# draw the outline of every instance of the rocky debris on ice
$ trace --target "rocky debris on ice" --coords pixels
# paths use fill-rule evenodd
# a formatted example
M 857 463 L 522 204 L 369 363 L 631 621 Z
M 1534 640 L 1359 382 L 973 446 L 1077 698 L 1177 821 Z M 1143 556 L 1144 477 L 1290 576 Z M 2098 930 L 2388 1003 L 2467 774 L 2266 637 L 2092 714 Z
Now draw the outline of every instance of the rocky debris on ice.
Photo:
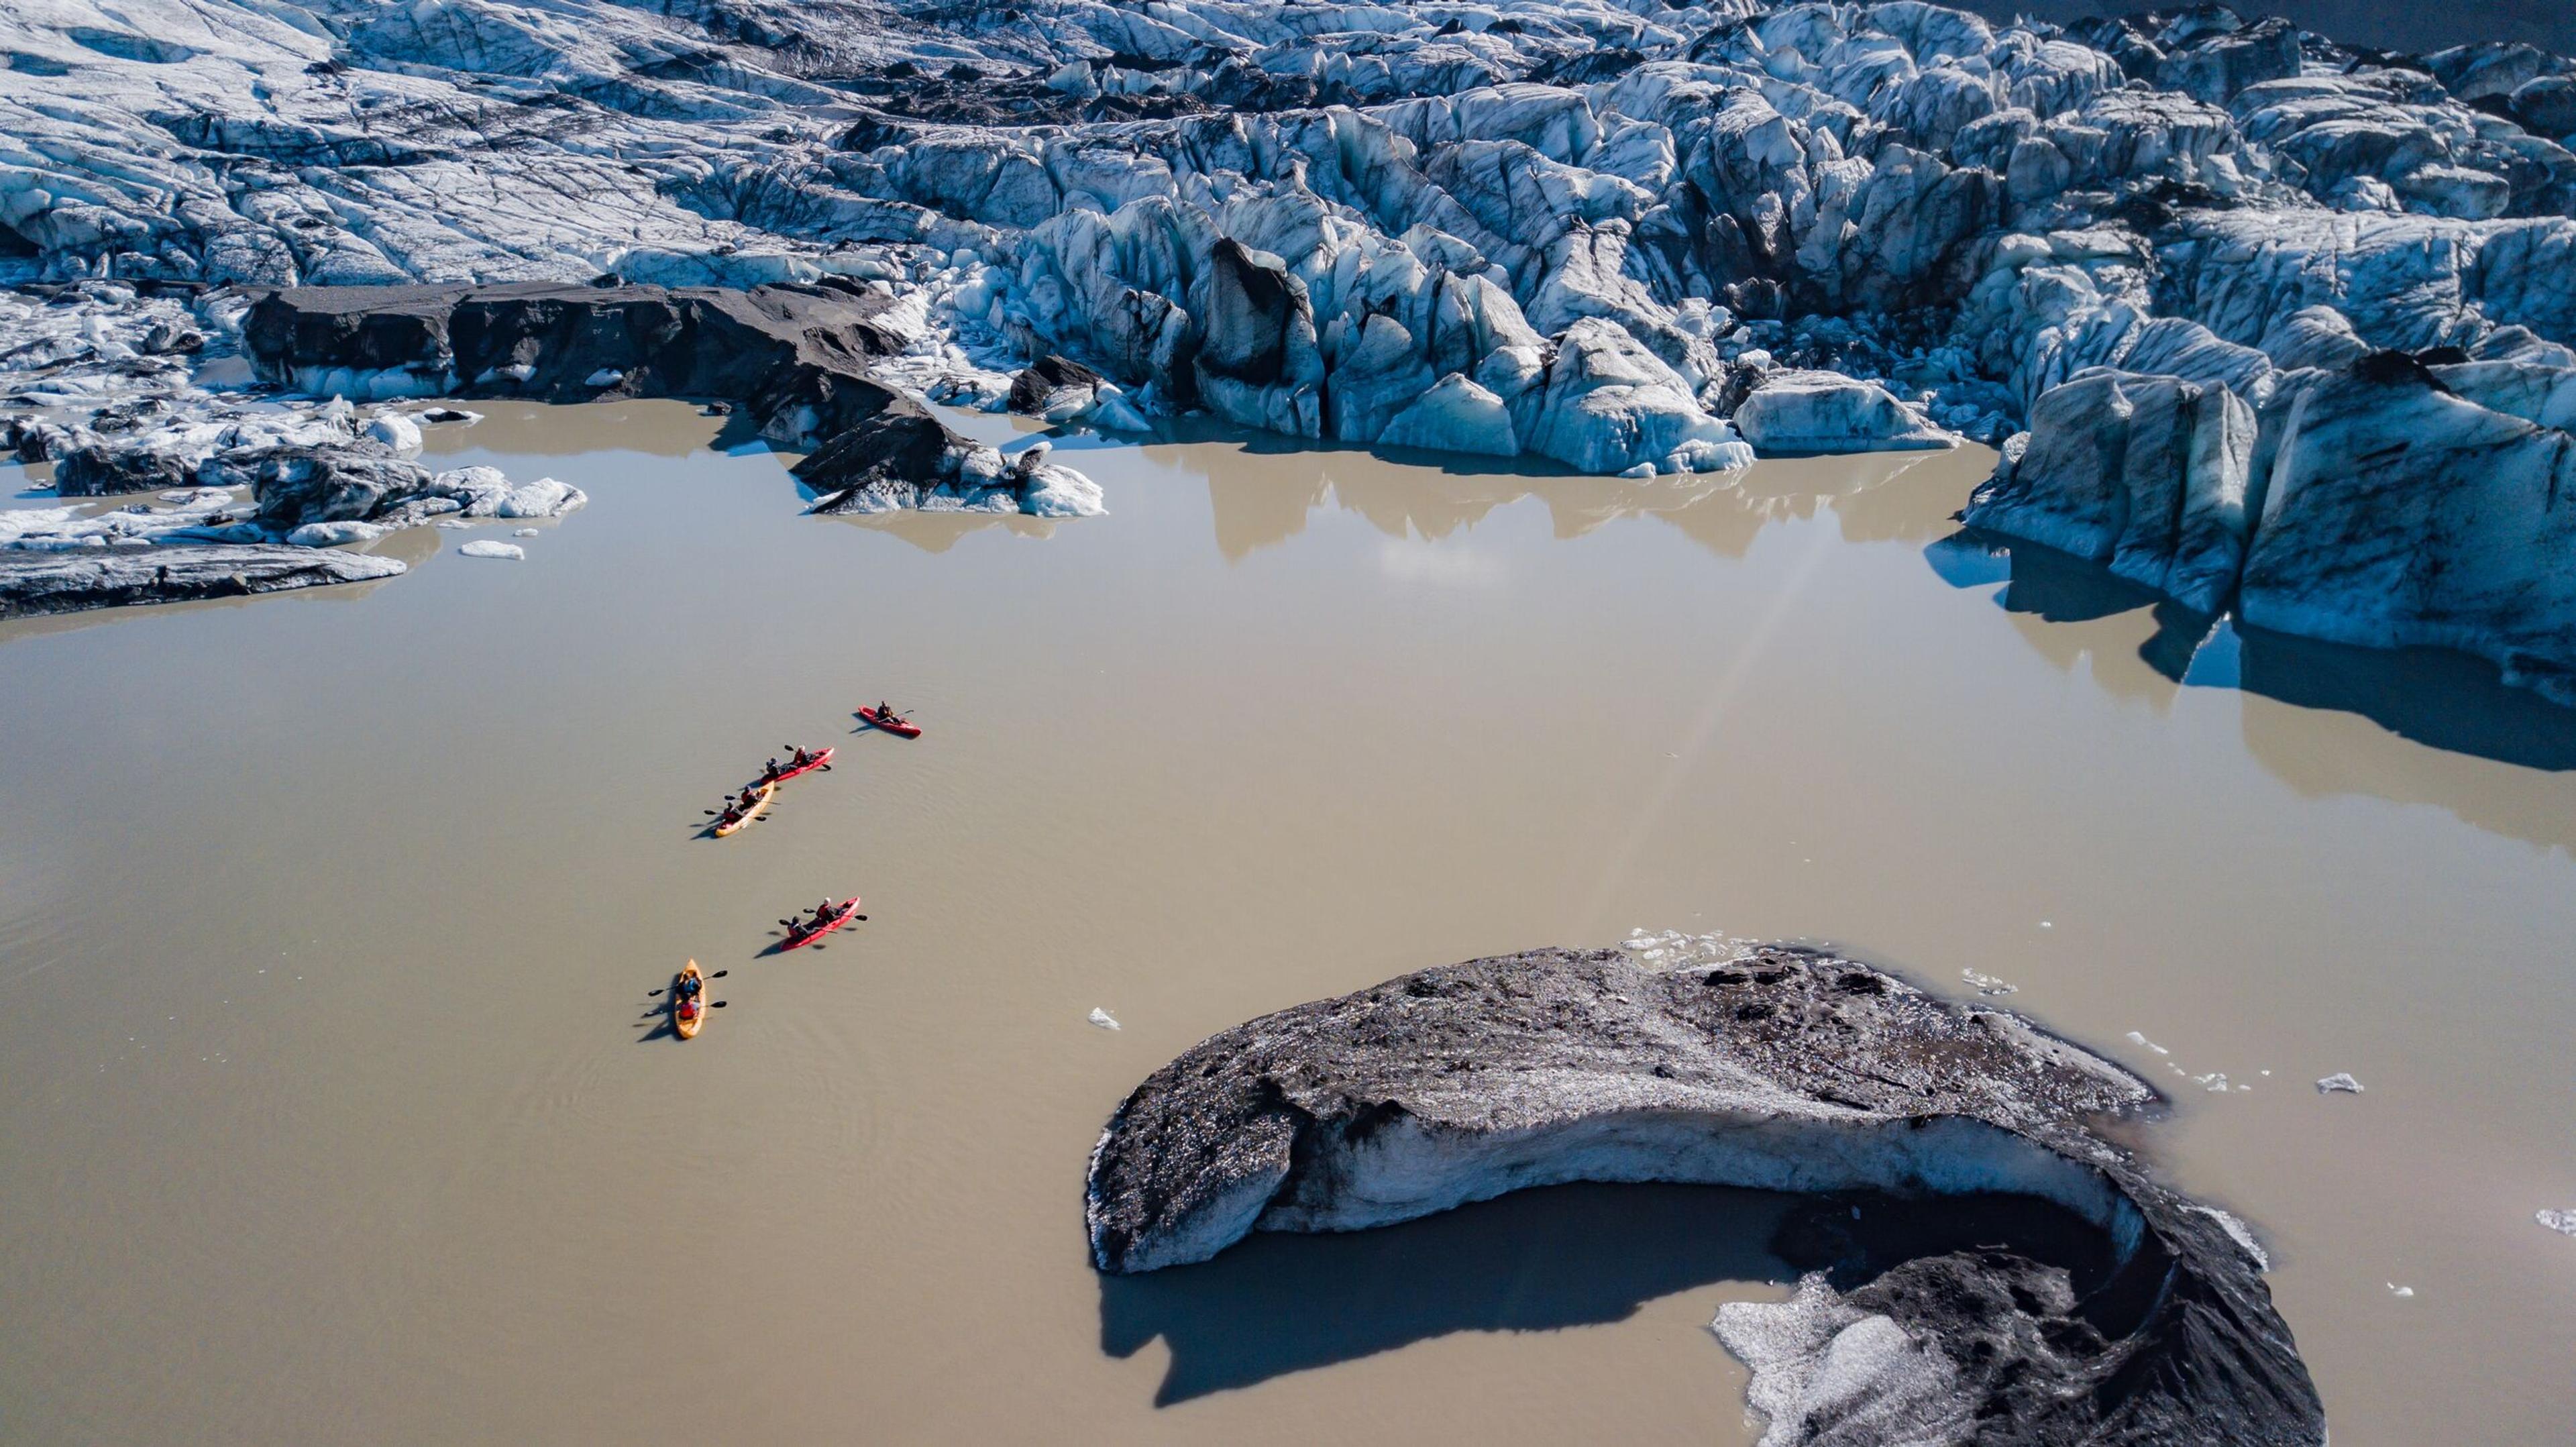
M 813 450 L 793 470 L 822 497 L 815 512 L 874 512 L 921 506 L 1068 516 L 1100 512 L 1098 489 L 1071 469 L 1007 466 L 996 451 L 967 443 L 915 401 L 865 375 L 873 360 L 903 350 L 905 322 L 886 293 L 829 277 L 823 283 L 763 285 L 742 291 L 633 285 L 575 287 L 533 283 L 484 288 L 301 288 L 268 295 L 251 308 L 244 324 L 245 346 L 266 377 L 306 391 L 329 387 L 378 395 L 522 395 L 561 401 L 588 399 L 607 388 L 621 395 L 739 402 L 770 441 Z M 466 516 L 549 517 L 582 505 L 579 491 L 548 479 L 513 489 L 495 473 L 466 507 Z M 1113 387 L 1086 403 L 1092 419 L 1127 415 Z
M 1030 364 L 1013 377 L 1004 399 L 1010 412 L 1060 424 L 1085 424 L 1117 430 L 1142 431 L 1149 425 L 1116 385 L 1080 363 L 1051 354 Z
M 2284 371 L 2259 405 L 2218 384 L 2093 369 L 2048 392 L 1963 516 L 1971 525 L 2087 558 L 2205 614 L 2233 609 L 2248 625 L 2371 647 L 2441 646 L 2491 659 L 2505 675 L 2563 703 L 2576 703 L 2576 420 L 2576 366 L 2515 360 L 2433 360 L 2382 350 L 2333 365 Z
M 422 449 L 421 425 L 472 419 L 451 409 L 358 408 L 342 397 L 255 399 L 209 389 L 186 365 L 135 365 L 136 358 L 210 358 L 237 363 L 244 383 L 254 380 L 240 337 L 247 296 L 200 296 L 187 306 L 119 284 L 92 280 L 31 294 L 0 294 L 0 319 L 32 337 L 0 360 L 0 384 L 18 405 L 41 404 L 7 419 L 8 443 L 19 458 L 54 462 L 54 491 L 67 500 L 154 493 L 154 502 L 12 510 L 0 522 L 0 549 L 10 553 L 154 553 L 140 586 L 132 570 L 110 569 L 85 582 L 78 571 L 27 573 L 29 596 L 42 592 L 43 611 L 245 593 L 392 574 L 374 561 L 290 566 L 282 549 L 358 546 L 441 516 L 559 517 L 587 501 L 579 491 L 550 478 L 517 485 L 490 467 L 434 473 L 409 459 Z
M 1254 1230 L 1339 1231 L 1393 1223 L 1523 1188 L 1579 1180 L 1715 1183 L 1812 1193 L 1868 1191 L 1956 1204 L 1972 1223 L 2002 1193 L 2048 1200 L 2102 1233 L 2105 1278 L 2079 1294 L 2067 1269 L 1975 1232 L 1851 1280 L 1819 1273 L 1787 1304 L 1729 1306 L 1718 1330 L 1753 1369 L 1752 1399 L 1773 1418 L 1773 1441 L 2323 1443 L 2320 1402 L 2250 1252 L 2222 1219 L 2163 1186 L 2085 1121 L 2149 1106 L 2158 1096 L 2138 1078 L 2003 1011 L 1939 1001 L 1880 971 L 1818 951 L 1764 945 L 1673 968 L 1645 968 L 1618 951 L 1540 951 L 1419 972 L 1343 998 L 1299 1006 L 1214 1035 L 1153 1074 L 1117 1108 L 1093 1151 L 1085 1217 L 1097 1267 L 1124 1274 L 1207 1259 Z
M 918 407 L 908 401 L 850 429 L 796 466 L 795 473 L 819 495 L 809 511 L 824 515 L 871 514 L 902 510 L 1022 513 L 1042 517 L 1091 516 L 1106 511 L 1099 485 L 1072 468 L 1048 464 L 1049 445 L 1037 442 L 1008 458 L 996 449 L 959 438 Z
M 280 545 L 214 545 L 147 550 L 0 551 L 0 619 L 109 607 L 252 595 L 331 584 L 379 579 L 404 573 L 405 565 L 398 559 L 349 552 Z

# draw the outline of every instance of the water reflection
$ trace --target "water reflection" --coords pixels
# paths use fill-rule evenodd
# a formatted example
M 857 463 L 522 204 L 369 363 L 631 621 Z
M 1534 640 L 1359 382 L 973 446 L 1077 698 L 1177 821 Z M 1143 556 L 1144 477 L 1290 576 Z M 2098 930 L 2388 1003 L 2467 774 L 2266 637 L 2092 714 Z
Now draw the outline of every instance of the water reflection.
M 1791 1275 L 1767 1246 L 1792 1197 L 1716 1188 L 1584 1184 L 1523 1192 L 1388 1228 L 1326 1235 L 1257 1234 L 1206 1263 L 1137 1276 L 1100 1278 L 1102 1350 L 1124 1359 L 1159 1336 L 1168 1344 L 1171 1361 L 1155 1401 L 1163 1406 L 1464 1331 L 1543 1331 L 1624 1320 L 1647 1301 L 1720 1281 L 1786 1282 Z
M 930 554 L 946 553 L 971 534 L 997 528 L 1011 536 L 1044 540 L 1053 536 L 1057 521 L 1012 513 L 908 510 L 894 513 L 833 515 L 824 519 L 892 536 Z
M 1311 514 L 1331 504 L 1357 514 L 1392 538 L 1438 541 L 1466 531 L 1497 509 L 1534 497 L 1549 509 L 1555 537 L 1574 540 L 1624 517 L 1664 520 L 1720 557 L 1742 557 L 1765 525 L 1833 513 L 1848 541 L 1921 540 L 1940 532 L 1991 467 L 1991 455 L 1972 447 L 1949 453 L 1872 454 L 1765 461 L 1743 473 L 1634 480 L 1573 474 L 1532 461 L 1444 458 L 1437 466 L 1392 453 L 1221 435 L 1148 446 L 1146 456 L 1206 480 L 1219 550 L 1230 562 L 1301 535 Z
M 708 416 L 694 403 L 665 399 L 607 400 L 568 406 L 504 399 L 487 399 L 434 404 L 479 414 L 479 422 L 427 424 L 422 429 L 424 459 L 436 459 L 479 450 L 512 456 L 559 457 L 622 451 L 666 458 L 685 457 L 713 446 L 722 451 L 753 441 L 747 415 Z
M 2005 584 L 1997 599 L 2035 651 L 2070 673 L 2081 663 L 2107 692 L 2165 712 L 2187 688 L 2240 690 L 2249 697 L 2241 718 L 2248 750 L 2282 781 L 2307 797 L 2354 794 L 2439 806 L 2490 832 L 2576 850 L 2576 713 L 2505 682 L 2496 666 L 2465 654 L 2433 648 L 2371 649 L 2280 634 L 2183 609 L 2097 565 L 2045 547 L 1962 530 L 1924 549 L 1932 571 L 1959 588 Z

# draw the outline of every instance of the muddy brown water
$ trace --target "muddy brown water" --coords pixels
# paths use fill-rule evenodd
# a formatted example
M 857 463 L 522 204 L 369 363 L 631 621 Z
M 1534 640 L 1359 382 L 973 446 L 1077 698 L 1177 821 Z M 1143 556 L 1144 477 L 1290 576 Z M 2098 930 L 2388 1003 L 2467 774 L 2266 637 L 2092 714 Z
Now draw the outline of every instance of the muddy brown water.
M 1636 927 L 1827 939 L 1954 992 L 1969 969 L 2019 986 L 2006 1002 L 2149 1073 L 2176 1102 L 2142 1137 L 2164 1172 L 2256 1225 L 2341 1446 L 2562 1440 L 2576 1413 L 2576 1246 L 2532 1217 L 2576 1202 L 2576 729 L 2470 668 L 2185 631 L 2084 572 L 1943 542 L 1983 455 L 1767 463 L 1731 487 L 1516 476 L 1231 440 L 1063 449 L 1110 491 L 1098 520 L 806 519 L 776 456 L 706 450 L 718 424 L 675 405 L 513 410 L 431 434 L 439 456 L 576 481 L 595 501 L 507 564 L 455 556 L 461 532 L 402 536 L 415 573 L 368 589 L 0 626 L 0 970 L 13 1018 L 0 1069 L 0 1437 L 13 1443 L 367 1441 L 1750 1441 L 1741 1372 L 1705 1327 L 1720 1300 L 1782 1295 L 1769 1196 L 1671 1189 L 1570 1187 L 1356 1237 L 1258 1239 L 1208 1267 L 1104 1284 L 1084 1259 L 1080 1177 L 1102 1118 L 1139 1077 L 1199 1038 L 1259 1013 L 1431 964 L 1538 944 L 1613 942 Z M 700 811 L 788 739 L 845 750 L 741 839 L 699 839 Z M 763 958 L 775 918 L 832 892 L 862 892 L 873 919 L 820 950 Z M 694 955 L 728 1004 L 695 1042 L 656 1038 L 647 995 Z M 853 733 L 852 709 L 884 697 L 919 713 L 920 742 Z M 2310 1082 L 2338 1070 L 2368 1091 L 2321 1098 Z

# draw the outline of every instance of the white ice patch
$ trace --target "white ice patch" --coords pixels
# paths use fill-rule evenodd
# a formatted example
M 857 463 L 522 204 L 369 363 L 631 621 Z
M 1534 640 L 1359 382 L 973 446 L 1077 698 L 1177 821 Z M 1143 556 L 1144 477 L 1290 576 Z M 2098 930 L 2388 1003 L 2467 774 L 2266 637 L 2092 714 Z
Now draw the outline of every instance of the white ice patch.
M 1099 1028 L 1111 1031 L 1121 1030 L 1120 1024 L 1106 1009 L 1095 1007 L 1090 1012 L 1087 1018 L 1089 1024 Z
M 1980 994 L 1987 996 L 1999 996 L 2017 992 L 2018 987 L 1994 976 L 1984 974 L 1972 969 L 1963 969 L 1960 977 Z
M 2133 1030 L 2127 1033 L 2127 1038 L 2132 1042 L 2146 1047 L 2160 1055 L 2169 1055 L 2170 1051 L 2165 1047 L 2155 1043 L 2138 1031 Z
M 2314 1086 L 2320 1094 L 2347 1093 L 2363 1093 L 2364 1086 L 2350 1073 L 2339 1072 L 2317 1080 Z
M 1755 948 L 1754 942 L 1721 934 L 1668 931 L 1652 933 L 1636 928 L 1620 947 L 1631 952 L 1639 965 L 1664 970 L 1717 966 L 1739 960 Z
M 397 456 L 408 457 L 415 456 L 423 449 L 423 441 L 419 426 L 412 418 L 398 413 L 384 413 L 374 418 L 367 427 L 366 436 L 389 447 Z
M 2195 1205 L 2191 1208 L 2214 1220 L 2237 1245 L 2241 1247 L 2262 1271 L 2270 1271 L 2271 1263 L 2267 1253 L 2244 1222 L 2226 1211 L 2206 1205 Z
M 503 560 L 525 560 L 525 550 L 517 545 L 487 539 L 464 543 L 458 550 L 461 556 Z
M 1730 1302 L 1721 1305 L 1711 1327 L 1723 1344 L 1752 1370 L 1747 1403 L 1769 1420 L 1759 1447 L 1788 1447 L 1820 1437 L 1938 1447 L 1969 1441 L 1975 1433 L 1953 1364 L 1934 1341 L 1913 1336 L 1887 1316 L 1864 1312 L 1845 1303 L 1820 1273 L 1803 1276 L 1791 1301 L 1780 1303 Z
M 2535 1213 L 2535 1219 L 2546 1228 L 2570 1236 L 2576 1236 L 2576 1210 L 2543 1209 Z
M 383 536 L 387 530 L 374 524 L 357 521 L 310 522 L 288 532 L 284 541 L 297 546 L 322 547 L 372 541 Z

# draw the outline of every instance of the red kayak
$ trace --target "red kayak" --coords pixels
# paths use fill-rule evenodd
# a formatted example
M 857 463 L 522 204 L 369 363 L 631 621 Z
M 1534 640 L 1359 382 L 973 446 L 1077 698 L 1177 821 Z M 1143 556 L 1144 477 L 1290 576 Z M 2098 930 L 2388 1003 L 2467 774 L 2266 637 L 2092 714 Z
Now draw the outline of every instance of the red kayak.
M 845 901 L 828 921 L 819 927 L 810 928 L 801 923 L 790 928 L 781 949 L 790 950 L 804 946 L 833 932 L 856 917 L 861 900 L 854 896 Z
M 863 707 L 856 713 L 863 721 L 879 729 L 907 738 L 919 737 L 922 731 L 918 726 L 889 715 L 880 714 L 875 709 Z
M 836 751 L 836 747 L 826 747 L 804 764 L 782 770 L 773 778 L 763 781 L 770 784 L 780 783 L 820 768 L 829 763 Z

